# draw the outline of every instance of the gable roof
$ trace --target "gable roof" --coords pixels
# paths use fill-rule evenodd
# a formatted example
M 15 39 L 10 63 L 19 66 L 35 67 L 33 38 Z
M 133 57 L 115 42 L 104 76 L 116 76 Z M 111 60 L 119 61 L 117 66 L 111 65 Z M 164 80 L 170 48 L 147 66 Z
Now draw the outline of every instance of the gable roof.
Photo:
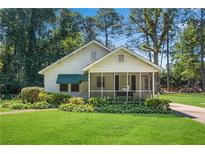
M 151 66 L 159 70 L 163 69 L 162 68 L 146 59 L 138 54 L 123 47 L 119 47 L 121 48 L 118 48 L 112 52 L 108 54 L 94 62 L 83 68 L 83 71 L 86 71 L 91 67 L 97 64 L 98 63 L 99 63 L 103 60 L 117 52 L 121 50 L 121 49 L 132 55 L 137 58 Z
M 46 67 L 37 73 L 42 74 L 44 74 L 46 70 L 47 70 L 60 62 L 73 55 L 77 53 L 86 47 L 92 44 L 96 44 L 101 47 L 109 51 L 109 52 L 113 51 L 100 43 L 94 40 L 89 42 L 88 43 L 76 50 L 67 55 L 53 63 Z

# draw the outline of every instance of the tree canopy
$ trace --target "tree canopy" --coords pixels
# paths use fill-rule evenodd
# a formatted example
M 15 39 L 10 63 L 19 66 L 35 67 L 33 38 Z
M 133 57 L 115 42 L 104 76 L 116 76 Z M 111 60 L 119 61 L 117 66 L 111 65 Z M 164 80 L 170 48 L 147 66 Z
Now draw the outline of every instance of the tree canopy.
M 38 71 L 75 50 L 84 44 L 92 40 L 97 40 L 108 47 L 113 48 L 117 45 L 118 41 L 124 40 L 123 43 L 128 45 L 132 41 L 132 45 L 126 46 L 137 52 L 146 53 L 145 57 L 159 66 L 159 58 L 166 63 L 161 74 L 161 86 L 164 87 L 171 85 L 177 87 L 190 86 L 197 86 L 205 90 L 204 56 L 205 56 L 204 48 L 205 28 L 204 24 L 205 18 L 205 13 L 204 9 L 154 9 L 130 9 L 128 16 L 123 16 L 120 12 L 115 9 L 109 8 L 99 8 L 95 16 L 86 16 L 70 9 L 0 9 L 0 94 L 14 93 L 18 93 L 21 88 L 27 86 L 43 86 L 43 77 L 37 73 Z

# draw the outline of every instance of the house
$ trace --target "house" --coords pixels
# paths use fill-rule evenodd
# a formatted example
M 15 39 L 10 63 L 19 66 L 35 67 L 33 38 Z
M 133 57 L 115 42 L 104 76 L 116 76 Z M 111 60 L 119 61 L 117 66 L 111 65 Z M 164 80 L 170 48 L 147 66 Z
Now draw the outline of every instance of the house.
M 38 73 L 44 75 L 44 85 L 45 91 L 50 92 L 59 92 L 68 93 L 74 96 L 87 97 L 98 97 L 110 96 L 114 97 L 121 96 L 127 96 L 140 98 L 145 98 L 153 96 L 157 92 L 156 87 L 158 83 L 156 81 L 156 77 L 160 71 L 160 67 L 140 56 L 134 52 L 122 47 L 118 48 L 113 51 L 96 41 L 91 41 L 82 47 L 64 57 L 45 68 Z

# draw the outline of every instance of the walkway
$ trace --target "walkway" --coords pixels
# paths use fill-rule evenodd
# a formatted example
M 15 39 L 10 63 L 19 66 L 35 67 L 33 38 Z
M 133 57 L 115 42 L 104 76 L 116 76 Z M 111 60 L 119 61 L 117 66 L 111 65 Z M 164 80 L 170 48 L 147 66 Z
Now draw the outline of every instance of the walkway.
M 187 105 L 176 103 L 170 103 L 170 108 L 175 112 L 182 115 L 192 118 L 192 119 L 205 124 L 205 108 L 192 106 L 191 105 Z
M 33 112 L 44 111 L 53 110 L 57 110 L 55 109 L 29 109 L 25 110 L 15 110 L 7 112 L 0 112 L 0 115 L 4 115 L 13 114 L 22 113 L 29 112 Z

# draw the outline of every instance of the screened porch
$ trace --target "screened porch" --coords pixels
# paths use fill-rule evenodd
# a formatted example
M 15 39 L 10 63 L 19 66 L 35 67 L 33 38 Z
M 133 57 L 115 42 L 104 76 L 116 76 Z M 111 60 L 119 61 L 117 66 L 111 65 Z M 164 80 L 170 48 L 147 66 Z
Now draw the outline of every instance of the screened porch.
M 88 73 L 88 96 L 91 97 L 119 97 L 124 96 L 128 98 L 133 97 L 137 99 L 144 99 L 149 98 L 153 96 L 155 92 L 155 83 L 154 79 L 155 73 L 153 72 L 118 72 L 111 72 L 113 73 L 105 72 L 101 72 L 99 73 Z

